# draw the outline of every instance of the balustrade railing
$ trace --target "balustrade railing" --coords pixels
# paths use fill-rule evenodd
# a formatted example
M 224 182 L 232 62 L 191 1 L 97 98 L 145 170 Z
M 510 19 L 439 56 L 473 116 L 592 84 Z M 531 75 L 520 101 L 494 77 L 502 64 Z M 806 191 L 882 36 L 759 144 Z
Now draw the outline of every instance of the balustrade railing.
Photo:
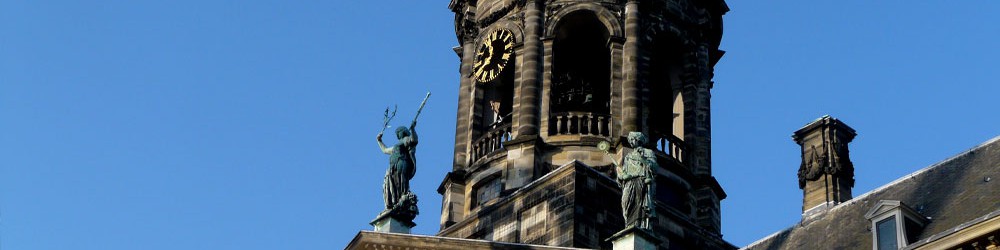
M 550 128 L 549 126 L 550 135 L 586 135 L 609 136 L 611 131 L 610 124 L 610 116 L 606 114 L 597 114 L 586 112 L 565 112 L 554 114 L 550 119 Z
M 504 148 L 503 143 L 509 141 L 511 138 L 511 124 L 509 121 L 504 123 L 499 124 L 481 136 L 473 143 L 471 155 L 472 155 L 471 160 L 474 162 L 487 155 L 493 152 Z
M 657 150 L 666 154 L 670 156 L 680 162 L 685 162 L 684 155 L 688 148 L 687 144 L 679 138 L 673 135 L 665 134 L 667 135 L 658 134 L 654 134 L 654 141 Z

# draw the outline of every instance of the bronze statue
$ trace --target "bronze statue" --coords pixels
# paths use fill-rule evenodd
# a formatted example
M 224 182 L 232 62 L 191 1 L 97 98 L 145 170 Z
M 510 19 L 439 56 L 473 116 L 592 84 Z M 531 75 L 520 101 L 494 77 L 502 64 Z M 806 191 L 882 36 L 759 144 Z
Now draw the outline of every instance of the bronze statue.
M 395 108 L 390 115 L 388 108 L 385 113 L 384 124 L 382 129 L 377 136 L 378 144 L 382 152 L 390 156 L 390 162 L 383 181 L 383 195 L 385 210 L 381 213 L 394 216 L 404 220 L 412 220 L 418 213 L 416 196 L 410 191 L 409 182 L 414 176 L 416 169 L 415 150 L 418 143 L 418 137 L 415 129 L 417 117 L 414 118 L 409 127 L 398 127 L 395 132 L 398 141 L 393 147 L 387 147 L 382 141 L 383 132 L 388 123 L 395 115 Z M 417 112 L 418 117 L 430 94 L 429 92 L 421 104 Z
M 627 138 L 628 144 L 633 147 L 632 151 L 623 157 L 623 163 L 619 164 L 617 158 L 612 161 L 616 168 L 617 180 L 622 190 L 621 204 L 626 224 L 626 228 L 633 227 L 641 229 L 652 230 L 650 222 L 655 216 L 653 193 L 655 191 L 654 172 L 658 165 L 654 151 L 645 147 L 648 138 L 641 132 L 630 132 Z M 610 156 L 608 150 L 611 146 L 606 142 L 602 142 L 597 146 Z

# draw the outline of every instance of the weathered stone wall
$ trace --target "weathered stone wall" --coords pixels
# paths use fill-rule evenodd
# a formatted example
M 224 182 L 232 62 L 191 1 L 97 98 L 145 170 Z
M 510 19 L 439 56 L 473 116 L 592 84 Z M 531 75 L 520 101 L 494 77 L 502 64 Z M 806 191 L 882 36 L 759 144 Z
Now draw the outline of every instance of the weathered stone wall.
M 616 183 L 604 174 L 580 163 L 571 163 L 556 170 L 528 186 L 508 196 L 486 204 L 474 210 L 471 217 L 440 232 L 439 236 L 466 238 L 556 246 L 598 248 L 611 246 L 605 240 L 618 231 L 623 223 L 620 207 L 620 194 Z
M 473 209 L 468 218 L 439 232 L 439 236 L 480 239 L 509 242 L 520 242 L 558 246 L 572 246 L 572 220 L 576 195 L 574 188 L 576 182 L 574 166 L 566 166 L 559 171 L 551 173 L 545 177 L 503 198 L 498 199 Z

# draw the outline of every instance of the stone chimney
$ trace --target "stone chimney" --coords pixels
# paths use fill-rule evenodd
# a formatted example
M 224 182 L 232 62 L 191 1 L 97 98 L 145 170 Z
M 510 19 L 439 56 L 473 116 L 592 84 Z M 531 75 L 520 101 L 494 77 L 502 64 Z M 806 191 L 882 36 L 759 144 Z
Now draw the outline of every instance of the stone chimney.
M 836 118 L 826 115 L 808 124 L 795 132 L 792 137 L 795 142 L 801 146 L 801 164 L 798 171 L 799 186 L 803 191 L 803 218 L 826 210 L 833 206 L 851 199 L 854 182 L 854 168 L 849 156 L 848 145 L 856 135 L 856 131 Z

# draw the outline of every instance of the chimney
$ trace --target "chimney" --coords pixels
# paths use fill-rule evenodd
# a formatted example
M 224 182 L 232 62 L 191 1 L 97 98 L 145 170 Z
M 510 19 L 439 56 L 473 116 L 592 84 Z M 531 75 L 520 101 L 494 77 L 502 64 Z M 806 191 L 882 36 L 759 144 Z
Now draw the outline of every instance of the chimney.
M 801 147 L 801 164 L 798 171 L 799 186 L 803 191 L 803 218 L 819 213 L 852 198 L 851 190 L 854 185 L 854 168 L 849 156 L 848 145 L 856 135 L 855 130 L 835 118 L 825 115 L 793 133 L 792 139 Z

